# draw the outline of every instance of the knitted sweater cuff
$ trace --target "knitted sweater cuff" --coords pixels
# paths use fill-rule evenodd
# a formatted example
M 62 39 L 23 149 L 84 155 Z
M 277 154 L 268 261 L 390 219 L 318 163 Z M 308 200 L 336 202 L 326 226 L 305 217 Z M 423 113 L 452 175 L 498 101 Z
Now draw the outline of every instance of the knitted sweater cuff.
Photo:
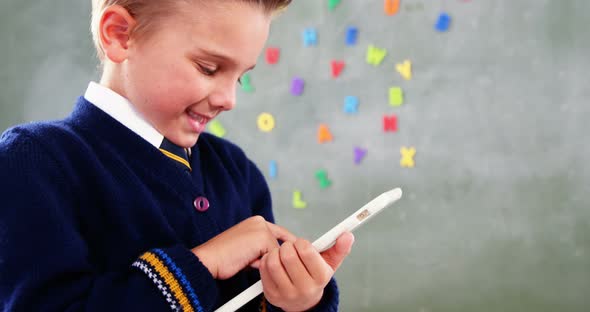
M 203 312 L 212 310 L 217 300 L 218 294 L 215 280 L 208 270 L 191 251 L 182 246 L 178 245 L 169 248 L 153 249 L 141 255 L 132 265 L 134 267 L 140 270 L 150 278 L 169 305 L 172 310 L 192 311 Z

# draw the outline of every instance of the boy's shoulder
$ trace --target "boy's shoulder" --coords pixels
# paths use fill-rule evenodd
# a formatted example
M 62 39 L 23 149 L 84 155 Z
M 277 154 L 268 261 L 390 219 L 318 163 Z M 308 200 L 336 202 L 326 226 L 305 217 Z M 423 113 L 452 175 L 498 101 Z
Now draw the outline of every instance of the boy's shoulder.
M 58 147 L 65 145 L 69 145 L 80 139 L 73 128 L 61 119 L 60 121 L 34 122 L 15 126 L 6 130 L 0 137 L 0 153 L 9 152 L 17 152 L 23 149 L 27 149 L 30 145 L 39 145 L 44 148 L 49 148 L 53 146 Z

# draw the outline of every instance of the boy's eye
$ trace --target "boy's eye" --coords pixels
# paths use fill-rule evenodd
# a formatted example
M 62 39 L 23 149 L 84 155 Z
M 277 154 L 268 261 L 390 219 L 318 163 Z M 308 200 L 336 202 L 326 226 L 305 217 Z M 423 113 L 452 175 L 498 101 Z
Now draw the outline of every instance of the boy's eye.
M 199 68 L 202 73 L 207 76 L 211 76 L 214 75 L 217 69 L 214 68 L 210 68 L 202 65 L 198 65 Z

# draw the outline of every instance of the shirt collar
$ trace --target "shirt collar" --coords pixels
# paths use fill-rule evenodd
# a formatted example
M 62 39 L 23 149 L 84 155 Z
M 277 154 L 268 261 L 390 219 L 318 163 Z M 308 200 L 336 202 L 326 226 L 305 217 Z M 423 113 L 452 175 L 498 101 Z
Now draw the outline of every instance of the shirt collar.
M 162 144 L 164 137 L 136 111 L 130 101 L 112 90 L 95 82 L 90 82 L 84 96 L 86 100 L 94 105 L 125 126 L 157 148 Z

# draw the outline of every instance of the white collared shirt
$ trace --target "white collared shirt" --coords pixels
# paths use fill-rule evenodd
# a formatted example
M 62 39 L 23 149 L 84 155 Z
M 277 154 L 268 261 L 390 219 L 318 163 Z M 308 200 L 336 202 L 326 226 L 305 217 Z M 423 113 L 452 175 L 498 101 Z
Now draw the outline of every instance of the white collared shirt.
M 95 82 L 90 82 L 84 96 L 86 100 L 94 105 L 131 130 L 157 148 L 159 148 L 165 136 L 161 134 L 138 113 L 133 106 L 130 101 L 112 90 Z

